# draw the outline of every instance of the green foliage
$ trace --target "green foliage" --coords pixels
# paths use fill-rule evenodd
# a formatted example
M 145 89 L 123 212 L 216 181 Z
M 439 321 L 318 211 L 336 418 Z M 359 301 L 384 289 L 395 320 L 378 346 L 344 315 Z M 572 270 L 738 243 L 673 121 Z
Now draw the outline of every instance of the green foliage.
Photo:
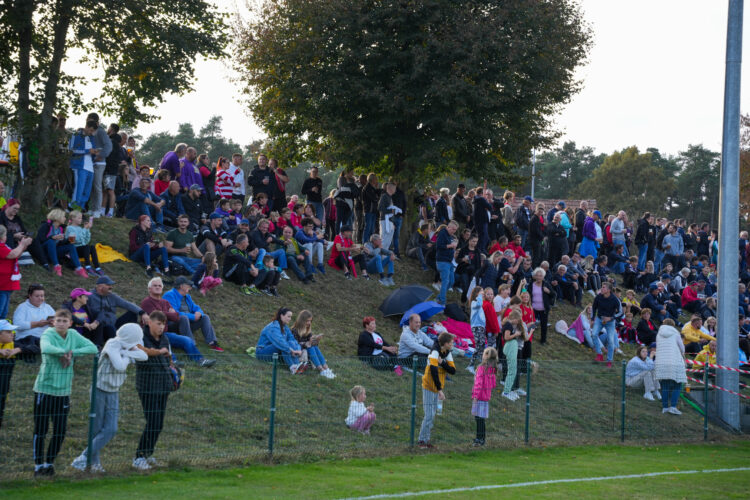
M 641 154 L 635 146 L 609 155 L 599 167 L 594 170 L 592 175 L 572 193 L 580 197 L 595 198 L 600 209 L 608 211 L 624 210 L 632 214 L 639 214 L 645 211 L 664 213 L 667 209 L 667 193 L 673 192 L 675 181 L 663 169 L 653 163 L 651 153 Z
M 244 97 L 255 118 L 269 135 L 273 153 L 284 162 L 315 160 L 331 166 L 342 165 L 370 169 L 383 176 L 394 176 L 412 182 L 432 180 L 447 173 L 460 172 L 460 176 L 499 181 L 514 179 L 512 168 L 527 161 L 531 149 L 552 145 L 556 135 L 549 119 L 580 88 L 573 71 L 583 63 L 590 44 L 590 33 L 577 7 L 569 0 L 461 0 L 418 0 L 407 2 L 371 0 L 274 0 L 264 3 L 248 22 L 237 25 L 233 63 L 244 89 Z
M 677 160 L 680 170 L 676 180 L 676 195 L 674 201 L 675 206 L 671 209 L 670 213 L 696 223 L 718 221 L 718 205 L 720 182 L 720 154 L 709 150 L 700 145 L 689 145 L 687 150 L 679 153 Z
M 590 177 L 595 169 L 601 165 L 606 157 L 605 153 L 596 155 L 593 148 L 585 146 L 579 149 L 574 141 L 567 141 L 561 147 L 537 155 L 536 162 L 535 196 L 546 199 L 565 199 L 582 183 Z M 521 171 L 523 176 L 528 179 L 531 177 L 531 165 L 526 165 Z M 521 187 L 521 192 L 530 191 L 530 182 Z

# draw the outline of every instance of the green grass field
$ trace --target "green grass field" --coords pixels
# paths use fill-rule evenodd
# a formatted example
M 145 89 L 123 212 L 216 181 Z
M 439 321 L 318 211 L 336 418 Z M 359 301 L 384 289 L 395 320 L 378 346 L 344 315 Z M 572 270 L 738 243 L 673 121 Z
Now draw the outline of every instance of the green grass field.
M 746 498 L 750 483 L 750 470 L 727 472 L 676 474 L 680 472 L 749 467 L 750 441 L 742 440 L 722 444 L 654 446 L 648 447 L 608 446 L 478 451 L 466 453 L 430 454 L 420 453 L 394 458 L 337 460 L 306 464 L 264 466 L 216 471 L 186 469 L 132 477 L 74 481 L 66 480 L 5 483 L 0 488 L 2 498 L 107 498 L 111 500 L 137 498 L 303 498 L 330 499 L 496 485 L 504 485 L 502 489 L 442 493 L 420 496 L 424 498 L 506 498 Z M 513 486 L 519 483 L 655 473 L 675 473 L 652 477 Z

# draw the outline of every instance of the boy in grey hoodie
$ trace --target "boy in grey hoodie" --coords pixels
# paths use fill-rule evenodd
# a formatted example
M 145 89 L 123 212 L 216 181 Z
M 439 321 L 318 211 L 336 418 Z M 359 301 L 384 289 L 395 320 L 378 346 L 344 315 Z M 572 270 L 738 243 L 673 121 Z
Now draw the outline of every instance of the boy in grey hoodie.
M 91 456 L 91 470 L 97 472 L 104 472 L 100 460 L 99 452 L 114 436 L 117 430 L 119 411 L 119 390 L 126 378 L 126 370 L 129 364 L 139 361 L 146 361 L 148 357 L 146 353 L 137 346 L 143 342 L 143 332 L 140 326 L 134 323 L 127 323 L 118 329 L 115 337 L 107 341 L 100 354 L 99 359 L 95 400 L 94 436 L 92 441 Z M 86 469 L 88 448 L 72 462 L 71 466 L 82 471 Z

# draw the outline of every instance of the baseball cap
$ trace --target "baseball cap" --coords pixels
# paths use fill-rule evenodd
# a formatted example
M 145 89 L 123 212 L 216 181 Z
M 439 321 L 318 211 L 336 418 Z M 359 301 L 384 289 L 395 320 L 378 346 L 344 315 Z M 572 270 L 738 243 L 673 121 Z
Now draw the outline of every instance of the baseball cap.
M 240 222 L 241 225 L 249 225 L 250 223 L 248 219 L 243 218 Z
M 670 279 L 671 281 L 671 275 L 670 275 L 667 273 L 663 274 L 659 277 L 663 280 L 666 279 Z
M 12 324 L 7 320 L 3 319 L 4 320 L 0 320 L 0 331 L 16 330 L 18 327 Z
M 600 220 L 602 217 L 602 215 L 600 211 L 598 210 L 596 210 L 592 213 L 596 215 L 597 215 Z
M 116 283 L 112 279 L 105 275 L 98 278 L 96 282 L 97 285 L 102 284 L 110 285 L 114 285 Z
M 528 201 L 533 203 L 534 201 L 534 199 L 530 196 L 528 195 L 524 197 L 524 200 Z
M 197 184 L 193 184 L 188 188 L 191 190 L 201 190 L 202 188 Z
M 565 202 L 561 200 L 560 202 L 559 200 L 557 204 L 563 208 L 567 207 Z
M 78 297 L 83 295 L 88 296 L 92 295 L 91 294 L 91 293 L 82 288 L 76 288 L 71 291 L 70 296 L 72 299 L 76 299 Z
M 657 290 L 658 288 L 658 286 L 654 283 L 652 283 L 649 287 L 649 291 Z
M 209 217 L 209 220 L 220 219 L 222 219 L 222 217 L 220 214 L 216 213 L 212 213 Z

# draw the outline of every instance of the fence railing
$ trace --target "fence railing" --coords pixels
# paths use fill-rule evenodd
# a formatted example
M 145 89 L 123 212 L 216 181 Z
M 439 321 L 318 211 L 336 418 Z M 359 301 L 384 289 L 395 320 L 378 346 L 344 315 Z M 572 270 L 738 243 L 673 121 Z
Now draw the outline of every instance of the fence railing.
M 389 369 L 377 370 L 357 357 L 329 357 L 327 361 L 337 377 L 330 381 L 311 368 L 302 375 L 292 375 L 280 358 L 266 363 L 247 356 L 223 355 L 213 368 L 203 368 L 185 358 L 183 386 L 166 397 L 163 427 L 152 455 L 158 464 L 169 467 L 195 465 L 215 467 L 273 460 L 290 461 L 329 456 L 347 457 L 400 454 L 414 451 L 423 414 L 421 381 L 423 370 L 407 371 L 399 377 Z M 682 415 L 663 414 L 660 402 L 643 399 L 643 390 L 626 387 L 624 365 L 611 368 L 589 362 L 543 361 L 520 365 L 519 386 L 527 393 L 513 402 L 501 396 L 502 384 L 493 391 L 486 427 L 487 447 L 631 442 L 672 442 L 720 437 L 725 434 L 688 403 L 681 402 Z M 41 365 L 18 360 L 11 376 L 0 436 L 1 478 L 30 477 L 34 469 L 33 435 L 35 426 L 35 397 L 33 386 Z M 100 453 L 102 467 L 108 471 L 127 470 L 155 435 L 143 436 L 147 417 L 158 416 L 158 391 L 138 390 L 135 367 L 129 367 L 119 394 L 118 431 Z M 55 464 L 57 474 L 80 474 L 70 465 L 86 447 L 90 448 L 97 432 L 97 411 L 102 412 L 101 392 L 90 390 L 97 384 L 97 361 L 91 356 L 76 359 L 65 438 Z M 466 371 L 467 359 L 458 358 L 456 374 L 449 376 L 444 390 L 446 398 L 436 418 L 431 441 L 438 449 L 469 449 L 475 436 L 475 422 L 471 415 L 473 375 Z M 350 402 L 349 391 L 355 385 L 365 386 L 368 404 L 374 404 L 377 417 L 369 436 L 350 430 L 344 423 Z M 54 413 L 50 415 L 44 453 L 56 434 Z M 404 369 L 416 361 L 405 360 Z M 37 421 L 43 416 L 37 407 Z

